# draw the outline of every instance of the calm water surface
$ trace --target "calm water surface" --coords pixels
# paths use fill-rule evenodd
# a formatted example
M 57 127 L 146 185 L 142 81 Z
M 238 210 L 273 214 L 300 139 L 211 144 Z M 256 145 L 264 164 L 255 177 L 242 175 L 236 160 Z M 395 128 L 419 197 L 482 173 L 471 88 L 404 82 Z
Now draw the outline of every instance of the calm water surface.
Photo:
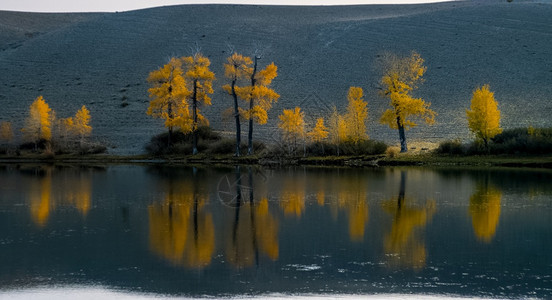
M 331 295 L 424 294 L 484 297 L 552 297 L 552 171 L 505 169 L 432 169 L 410 168 L 354 169 L 319 169 L 313 168 L 261 169 L 253 167 L 209 168 L 142 166 L 85 167 L 81 166 L 5 165 L 0 167 L 0 291 L 5 292 L 69 286 L 97 287 L 130 293 L 194 297 L 205 296 L 265 295 L 274 293 Z

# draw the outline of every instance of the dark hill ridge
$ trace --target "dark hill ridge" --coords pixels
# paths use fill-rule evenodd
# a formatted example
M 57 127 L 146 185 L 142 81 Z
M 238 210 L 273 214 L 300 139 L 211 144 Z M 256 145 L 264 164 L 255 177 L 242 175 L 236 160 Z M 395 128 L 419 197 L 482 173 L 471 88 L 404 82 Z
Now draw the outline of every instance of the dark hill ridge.
M 0 120 L 9 120 L 21 127 L 29 105 L 39 95 L 43 95 L 60 118 L 72 115 L 83 103 L 92 111 L 94 135 L 105 137 L 115 148 L 111 153 L 138 153 L 151 136 L 162 131 L 162 121 L 152 119 L 145 114 L 148 105 L 147 84 L 145 80 L 149 72 L 166 63 L 169 57 L 189 55 L 196 41 L 212 62 L 212 69 L 217 75 L 212 106 L 203 109 L 215 130 L 233 131 L 232 121 L 223 121 L 221 114 L 232 102 L 219 88 L 225 83 L 222 65 L 229 53 L 228 43 L 241 53 L 250 54 L 255 47 L 265 50 L 261 65 L 274 61 L 279 67 L 279 75 L 272 86 L 281 94 L 280 100 L 269 113 L 269 124 L 257 127 L 256 138 L 269 140 L 275 130 L 277 117 L 284 108 L 305 107 L 308 115 L 313 116 L 335 104 L 343 110 L 349 85 L 364 87 L 370 110 L 370 137 L 394 143 L 398 140 L 396 132 L 378 124 L 377 119 L 387 105 L 387 100 L 378 96 L 379 71 L 375 65 L 379 54 L 389 51 L 407 54 L 414 48 L 425 58 L 428 68 L 424 83 L 416 94 L 432 103 L 432 108 L 438 112 L 437 123 L 434 127 L 421 126 L 407 132 L 407 139 L 435 142 L 448 138 L 469 138 L 465 113 L 473 88 L 489 82 L 503 112 L 503 127 L 552 126 L 552 22 L 552 4 L 538 1 L 523 2 L 487 1 L 483 2 L 456 2 L 420 5 L 308 7 L 216 5 L 192 5 L 165 7 L 121 13 L 66 15 L 53 26 L 39 26 L 40 22 L 51 22 L 52 14 L 24 14 L 17 22 L 25 23 L 28 17 L 41 34 L 19 39 L 20 46 L 0 51 Z M 8 45 L 9 30 L 4 25 L 0 30 L 0 46 Z M 22 13 L 0 12 L 1 21 Z

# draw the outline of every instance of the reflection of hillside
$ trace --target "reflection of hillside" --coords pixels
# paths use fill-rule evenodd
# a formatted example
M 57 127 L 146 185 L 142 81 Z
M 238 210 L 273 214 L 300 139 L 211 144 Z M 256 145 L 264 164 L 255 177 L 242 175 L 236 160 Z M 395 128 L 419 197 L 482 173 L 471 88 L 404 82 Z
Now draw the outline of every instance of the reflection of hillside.
M 231 264 L 237 267 L 247 267 L 258 263 L 260 254 L 263 254 L 274 260 L 278 259 L 279 254 L 278 233 L 278 222 L 269 211 L 268 199 L 264 198 L 257 205 L 250 202 L 244 203 L 240 206 L 236 207 L 236 214 L 232 226 L 232 231 L 227 242 L 226 251 L 226 257 Z
M 472 218 L 472 224 L 475 235 L 478 239 L 487 243 L 491 241 L 495 234 L 499 221 L 501 206 L 501 199 L 502 195 L 501 191 L 491 186 L 485 184 L 483 185 L 478 185 L 474 194 L 470 198 L 470 204 L 469 211 Z
M 383 210 L 393 216 L 393 223 L 390 231 L 386 236 L 384 240 L 384 251 L 390 258 L 390 264 L 394 266 L 404 266 L 419 269 L 425 265 L 427 255 L 424 243 L 421 241 L 416 229 L 423 229 L 431 218 L 435 212 L 435 201 L 429 199 L 422 208 L 409 205 L 408 201 L 405 197 L 405 173 L 401 173 L 401 185 L 399 195 L 397 200 L 393 199 L 387 201 L 382 204 Z
M 29 192 L 30 202 L 30 211 L 33 222 L 39 226 L 46 226 L 51 213 L 57 206 L 70 206 L 74 207 L 84 216 L 86 216 L 91 207 L 91 196 L 92 190 L 90 174 L 81 170 L 61 170 L 57 172 L 52 168 L 46 168 L 38 172 L 39 176 L 34 178 L 31 183 Z M 52 192 L 52 186 L 56 187 Z
M 177 183 L 169 182 L 169 189 L 163 202 L 148 206 L 149 222 L 149 234 L 150 246 L 153 252 L 174 264 L 189 267 L 202 267 L 210 264 L 214 250 L 215 242 L 214 225 L 212 215 L 204 210 L 207 196 L 196 191 L 194 183 L 186 180 Z

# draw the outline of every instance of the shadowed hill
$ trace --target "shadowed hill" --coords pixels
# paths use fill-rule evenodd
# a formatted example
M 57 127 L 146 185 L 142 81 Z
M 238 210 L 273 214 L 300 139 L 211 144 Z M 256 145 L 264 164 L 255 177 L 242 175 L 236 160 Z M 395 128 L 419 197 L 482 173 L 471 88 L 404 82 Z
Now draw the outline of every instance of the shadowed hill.
M 299 105 L 305 108 L 308 116 L 314 116 L 335 104 L 344 111 L 348 86 L 364 87 L 369 107 L 369 133 L 372 138 L 398 143 L 397 133 L 376 122 L 389 101 L 378 96 L 379 71 L 376 63 L 379 56 L 386 51 L 408 54 L 413 48 L 423 56 L 428 67 L 424 83 L 415 94 L 431 102 L 438 115 L 434 127 L 421 126 L 407 132 L 407 139 L 437 142 L 446 138 L 470 138 L 465 115 L 473 89 L 489 82 L 503 113 L 503 127 L 532 126 L 551 126 L 552 62 L 552 5 L 542 2 L 525 2 L 488 1 L 484 2 L 456 2 L 420 5 L 305 7 L 214 5 L 192 5 L 165 7 L 121 13 L 66 15 L 52 19 L 56 15 L 1 12 L 18 23 L 34 22 L 31 28 L 41 28 L 40 23 L 50 24 L 38 35 L 19 40 L 21 46 L 0 51 L 0 120 L 12 120 L 16 127 L 21 127 L 29 105 L 41 93 L 60 118 L 72 115 L 83 103 L 91 110 L 94 135 L 105 137 L 115 148 L 109 151 L 113 153 L 138 153 L 153 134 L 163 131 L 162 121 L 152 119 L 145 114 L 148 105 L 147 74 L 167 62 L 170 56 L 187 56 L 196 42 L 210 59 L 217 78 L 212 107 L 202 108 L 216 130 L 233 131 L 232 120 L 223 120 L 221 113 L 231 105 L 231 99 L 219 89 L 225 82 L 222 65 L 229 53 L 228 43 L 243 54 L 251 54 L 256 47 L 263 50 L 262 66 L 274 61 L 279 68 L 273 87 L 282 97 L 269 113 L 269 124 L 257 127 L 256 138 L 269 140 L 276 131 L 277 116 L 284 109 Z M 9 45 L 10 30 L 0 29 L 0 46 Z M 242 126 L 244 136 L 248 126 Z

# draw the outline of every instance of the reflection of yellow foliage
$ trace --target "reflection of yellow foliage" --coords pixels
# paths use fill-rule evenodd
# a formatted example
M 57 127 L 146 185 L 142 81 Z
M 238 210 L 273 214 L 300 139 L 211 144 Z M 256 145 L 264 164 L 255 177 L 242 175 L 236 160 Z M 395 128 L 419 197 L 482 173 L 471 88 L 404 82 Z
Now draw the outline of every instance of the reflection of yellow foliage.
M 268 201 L 265 197 L 261 202 L 252 208 L 250 203 L 246 203 L 239 208 L 239 215 L 232 227 L 232 233 L 226 249 L 226 255 L 229 262 L 237 267 L 245 267 L 253 265 L 259 252 L 263 253 L 273 260 L 277 259 L 279 255 L 278 230 L 278 221 L 269 213 Z
M 187 239 L 187 228 L 190 215 L 189 207 L 183 205 L 165 204 L 155 204 L 148 207 L 149 219 L 149 228 L 150 246 L 154 252 L 176 265 L 182 264 L 184 249 Z
M 283 209 L 286 216 L 290 215 L 294 215 L 299 218 L 304 210 L 305 208 L 305 185 L 298 182 L 295 178 L 291 178 L 285 182 L 282 189 L 282 194 L 280 198 L 280 205 Z
M 171 190 L 163 203 L 157 203 L 148 207 L 149 219 L 149 228 L 150 246 L 153 252 L 164 258 L 174 264 L 189 267 L 202 267 L 210 264 L 215 245 L 214 230 L 214 222 L 211 214 L 203 212 L 203 206 L 206 200 L 205 196 L 194 191 L 189 182 L 178 185 L 182 189 L 176 192 Z
M 325 192 L 322 188 L 317 192 L 316 197 L 318 205 L 323 206 L 325 201 Z
M 52 176 L 53 169 L 46 169 L 44 177 L 38 179 L 41 186 L 31 185 L 30 196 L 30 208 L 32 219 L 37 225 L 42 226 L 46 224 L 52 210 L 57 206 L 64 206 L 68 205 L 73 206 L 85 217 L 91 207 L 91 183 L 90 178 L 82 174 L 76 176 L 71 172 L 62 172 L 60 176 Z M 56 192 L 52 193 L 52 185 L 57 187 Z
M 32 218 L 35 223 L 40 226 L 44 226 L 48 219 L 52 205 L 51 200 L 51 189 L 52 183 L 51 174 L 47 173 L 46 177 L 40 179 L 40 185 L 37 189 L 36 186 L 31 187 L 30 196 L 30 209 Z
M 268 200 L 265 198 L 261 200 L 261 201 L 256 208 L 257 233 L 257 237 L 261 249 L 267 256 L 273 260 L 277 259 L 279 255 L 278 232 L 278 223 L 276 219 L 269 213 L 268 206 Z
M 75 182 L 71 181 L 64 187 L 65 193 L 65 198 L 67 199 L 68 203 L 76 207 L 83 216 L 86 216 L 91 207 L 91 183 L 90 178 L 81 177 L 75 179 Z
M 485 242 L 490 242 L 494 236 L 499 222 L 501 199 L 502 193 L 497 189 L 493 187 L 478 187 L 475 193 L 470 197 L 470 206 L 469 210 L 472 218 L 472 225 L 477 238 Z
M 426 257 L 426 253 L 425 246 L 418 239 L 414 231 L 417 228 L 423 228 L 432 217 L 435 212 L 435 201 L 431 200 L 426 202 L 425 207 L 421 208 L 406 207 L 404 199 L 399 207 L 396 200 L 390 200 L 383 203 L 383 209 L 390 214 L 395 216 L 391 230 L 385 238 L 384 243 L 385 252 L 395 259 L 392 263 L 401 266 L 409 266 L 415 269 L 420 269 L 425 265 Z
M 346 209 L 349 220 L 349 235 L 351 240 L 356 241 L 362 241 L 364 237 L 365 229 L 369 216 L 368 204 L 367 203 L 367 192 L 365 183 L 358 179 L 354 180 L 348 179 L 341 182 L 340 181 L 338 195 L 338 204 L 340 209 Z

